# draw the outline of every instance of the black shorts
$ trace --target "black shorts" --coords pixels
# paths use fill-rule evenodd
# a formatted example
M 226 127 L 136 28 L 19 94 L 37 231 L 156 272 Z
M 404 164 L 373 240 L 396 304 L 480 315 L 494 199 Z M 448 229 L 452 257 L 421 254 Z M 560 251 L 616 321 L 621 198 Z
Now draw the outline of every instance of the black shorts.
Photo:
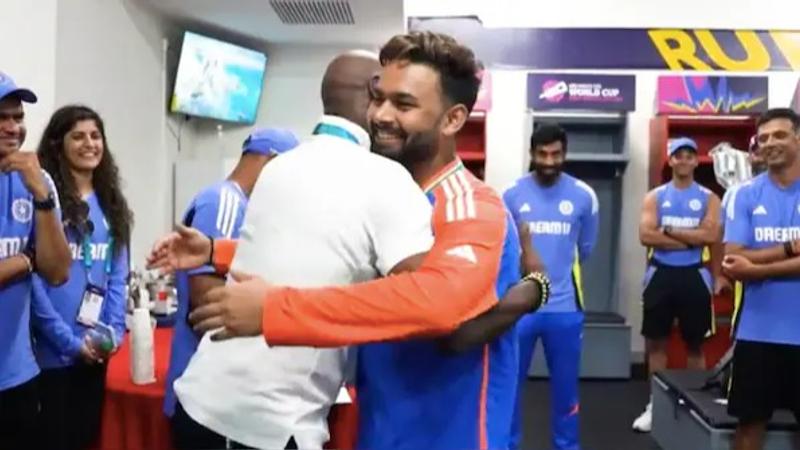
M 36 438 L 39 433 L 38 425 L 39 413 L 39 403 L 38 380 L 35 378 L 22 384 L 9 389 L 0 391 L 0 449 L 19 449 L 36 448 Z
M 663 339 L 669 337 L 675 318 L 678 320 L 682 336 L 687 345 L 694 347 L 700 346 L 713 330 L 713 316 L 710 290 L 700 273 L 699 266 L 679 267 L 656 265 L 653 274 L 643 291 L 643 318 L 641 334 L 650 339 Z
M 731 381 L 728 394 L 728 413 L 743 422 L 768 421 L 776 409 L 788 409 L 794 413 L 796 420 L 800 421 L 800 346 L 747 341 L 737 341 L 734 351 Z

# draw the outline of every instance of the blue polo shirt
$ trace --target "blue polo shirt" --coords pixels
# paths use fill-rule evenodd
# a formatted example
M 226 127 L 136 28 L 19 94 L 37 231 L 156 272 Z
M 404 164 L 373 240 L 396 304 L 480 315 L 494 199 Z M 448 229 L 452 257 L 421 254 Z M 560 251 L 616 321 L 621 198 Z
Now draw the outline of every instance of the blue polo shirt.
M 89 281 L 106 291 L 98 320 L 114 329 L 117 345 L 121 344 L 125 334 L 126 286 L 129 272 L 128 251 L 124 244 L 120 246 L 110 240 L 110 230 L 96 195 L 92 193 L 84 199 L 89 206 L 89 216 L 94 228 L 87 244 L 92 263 L 88 271 L 84 259 L 83 238 L 72 228 L 66 229 L 66 235 L 73 259 L 70 269 L 69 280 L 61 286 L 55 287 L 50 286 L 38 276 L 33 276 L 32 318 L 35 341 L 34 347 L 38 363 L 42 369 L 70 366 L 76 361 L 88 328 L 76 320 Z
M 711 191 L 695 182 L 685 189 L 679 189 L 671 182 L 656 188 L 658 222 L 661 227 L 670 226 L 674 228 L 694 229 L 698 228 L 706 214 Z M 690 266 L 702 264 L 704 247 L 697 247 L 683 250 L 671 250 L 657 249 L 653 251 L 652 259 L 662 264 L 673 266 Z
M 0 287 L 0 354 L 0 390 L 10 389 L 29 381 L 40 372 L 32 350 L 30 330 L 31 276 L 26 276 Z M 35 219 L 32 194 L 27 190 L 19 173 L 0 173 L 0 259 L 8 258 L 23 252 L 26 246 L 34 244 Z M 52 192 L 57 199 L 56 190 L 50 177 L 46 172 L 42 172 Z
M 528 223 L 533 247 L 539 255 L 552 284 L 552 292 L 548 303 L 540 308 L 539 312 L 574 312 L 583 310 L 580 267 L 580 263 L 590 256 L 597 241 L 599 225 L 599 204 L 596 194 L 592 188 L 584 182 L 563 172 L 553 186 L 543 186 L 530 175 L 523 176 L 503 194 L 504 201 L 517 223 L 524 222 Z
M 727 203 L 724 242 L 738 244 L 750 249 L 758 249 L 771 247 L 800 238 L 800 180 L 785 188 L 774 183 L 766 173 L 739 187 L 732 195 Z M 740 340 L 793 345 L 800 345 L 800 302 L 797 297 L 800 290 L 800 276 L 745 282 L 740 315 L 735 337 Z

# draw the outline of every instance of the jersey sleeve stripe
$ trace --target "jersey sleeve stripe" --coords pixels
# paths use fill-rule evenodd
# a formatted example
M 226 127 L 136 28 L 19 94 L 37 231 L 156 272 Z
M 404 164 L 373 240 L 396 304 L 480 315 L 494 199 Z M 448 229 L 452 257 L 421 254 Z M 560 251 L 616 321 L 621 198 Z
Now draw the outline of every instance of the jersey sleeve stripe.
M 240 203 L 240 197 L 235 194 L 234 199 L 233 207 L 231 209 L 231 215 L 230 219 L 229 224 L 226 230 L 225 235 L 230 239 L 232 236 L 236 221 L 239 213 Z
M 445 204 L 445 208 L 446 222 L 452 222 L 454 219 L 454 206 L 453 202 L 454 194 L 452 190 L 446 180 L 440 184 L 444 191 L 446 200 Z
M 588 184 L 581 180 L 577 180 L 576 185 L 581 188 L 588 193 L 591 199 L 592 211 L 593 215 L 598 213 L 599 209 L 599 203 L 598 198 L 595 192 Z
M 734 187 L 730 192 L 730 197 L 727 202 L 726 209 L 726 215 L 729 220 L 735 220 L 735 206 L 739 192 L 739 187 Z
M 474 194 L 473 190 L 472 185 L 467 178 L 463 170 L 462 170 L 455 173 L 456 179 L 460 182 L 464 189 L 465 198 L 466 214 L 467 218 L 476 218 L 476 211 L 474 199 Z
M 482 377 L 479 401 L 478 426 L 479 433 L 478 437 L 480 449 L 488 449 L 489 445 L 488 438 L 488 421 L 487 417 L 488 401 L 488 389 L 490 372 L 489 369 L 489 345 L 485 343 L 483 347 L 482 364 Z
M 455 176 L 452 176 L 447 178 L 444 183 L 449 184 L 455 195 L 453 201 L 455 205 L 455 212 L 456 220 L 463 220 L 465 217 L 465 213 L 464 192 L 463 188 L 457 180 Z
M 235 207 L 235 202 L 236 196 L 230 190 L 226 189 L 226 194 L 227 198 L 226 203 L 226 209 L 224 215 L 223 222 L 223 226 L 220 232 L 227 235 L 227 230 L 231 227 L 232 217 Z
M 224 189 L 220 189 L 219 196 L 217 213 L 216 226 L 216 230 L 222 230 L 222 224 L 227 197 L 226 196 L 226 190 Z

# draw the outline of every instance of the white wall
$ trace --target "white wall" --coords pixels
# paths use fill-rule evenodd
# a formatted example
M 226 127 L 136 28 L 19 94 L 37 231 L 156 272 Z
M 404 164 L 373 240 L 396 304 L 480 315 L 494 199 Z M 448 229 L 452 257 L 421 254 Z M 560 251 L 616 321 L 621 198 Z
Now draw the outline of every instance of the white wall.
M 38 104 L 26 105 L 26 122 L 28 134 L 24 149 L 35 149 L 36 145 L 53 109 L 55 88 L 56 21 L 57 15 L 56 0 L 39 0 L 35 1 L 19 0 L 3 0 L 3 10 L 0 16 L 0 27 L 4 36 L 0 40 L 0 70 L 13 78 L 18 85 L 30 88 L 38 95 Z
M 97 109 L 106 122 L 109 145 L 117 160 L 125 183 L 124 191 L 136 216 L 132 247 L 133 254 L 139 264 L 156 237 L 168 229 L 171 223 L 173 145 L 165 139 L 166 104 L 161 38 L 174 33 L 167 24 L 132 0 L 72 0 L 68 2 L 52 0 L 4 0 L 0 26 L 5 34 L 0 40 L 1 70 L 8 72 L 19 84 L 32 88 L 39 97 L 39 102 L 26 108 L 29 136 L 25 148 L 36 148 L 41 133 L 54 109 L 67 103 L 80 102 Z
M 722 1 L 675 0 L 666 7 L 653 7 L 652 3 L 629 0 L 604 0 L 601 8 L 595 0 L 561 0 L 558 14 L 542 14 L 541 2 L 505 0 L 484 1 L 468 0 L 430 2 L 425 0 L 405 0 L 405 15 L 410 16 L 479 15 L 487 26 L 555 27 L 614 27 L 631 28 L 654 27 L 698 27 L 732 29 L 797 29 L 797 23 L 790 15 L 773 13 L 777 10 L 791 10 L 797 6 L 793 0 L 774 0 L 769 9 L 756 7 L 757 1 L 731 0 L 724 3 L 724 10 L 719 11 Z M 652 116 L 658 74 L 667 72 L 651 71 L 619 71 L 615 73 L 634 73 L 637 78 L 637 110 L 629 116 L 626 143 L 630 158 L 623 180 L 622 238 L 619 250 L 621 265 L 619 288 L 621 312 L 633 329 L 632 351 L 640 357 L 644 344 L 637 330 L 641 321 L 641 283 L 644 269 L 645 251 L 636 240 L 641 201 L 648 188 L 649 152 L 649 122 Z M 526 171 L 525 161 L 529 138 L 531 117 L 526 108 L 526 71 L 493 70 L 492 75 L 492 110 L 487 119 L 487 147 L 486 180 L 497 189 L 502 189 Z M 799 74 L 792 72 L 769 73 L 770 107 L 789 106 Z
M 170 227 L 172 206 L 172 162 L 175 156 L 173 141 L 166 139 L 166 104 L 163 39 L 169 35 L 168 26 L 136 2 L 125 0 L 72 0 L 60 3 L 57 14 L 57 37 L 55 67 L 55 106 L 73 102 L 84 103 L 98 110 L 106 124 L 109 147 L 114 154 L 124 181 L 124 192 L 135 215 L 132 249 L 135 264 L 140 264 L 151 243 Z

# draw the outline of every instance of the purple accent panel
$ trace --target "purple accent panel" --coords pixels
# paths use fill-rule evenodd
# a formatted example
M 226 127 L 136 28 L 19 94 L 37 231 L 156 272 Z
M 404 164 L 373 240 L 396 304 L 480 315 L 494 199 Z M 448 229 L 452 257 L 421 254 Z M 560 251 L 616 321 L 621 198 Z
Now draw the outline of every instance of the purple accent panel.
M 655 46 L 648 33 L 652 29 L 616 29 L 594 28 L 573 29 L 543 28 L 485 28 L 477 17 L 411 17 L 408 21 L 408 29 L 414 31 L 427 30 L 451 35 L 467 46 L 471 47 L 487 67 L 557 70 L 564 69 L 669 69 L 668 65 Z M 719 46 L 728 57 L 734 60 L 743 60 L 746 52 L 733 30 L 713 30 L 712 34 Z M 793 70 L 768 31 L 756 31 L 760 42 L 770 55 L 770 71 L 788 71 Z M 692 30 L 684 30 L 696 46 L 695 57 L 709 65 L 715 70 L 723 70 L 720 66 L 712 61 Z M 683 70 L 695 70 L 689 66 Z

